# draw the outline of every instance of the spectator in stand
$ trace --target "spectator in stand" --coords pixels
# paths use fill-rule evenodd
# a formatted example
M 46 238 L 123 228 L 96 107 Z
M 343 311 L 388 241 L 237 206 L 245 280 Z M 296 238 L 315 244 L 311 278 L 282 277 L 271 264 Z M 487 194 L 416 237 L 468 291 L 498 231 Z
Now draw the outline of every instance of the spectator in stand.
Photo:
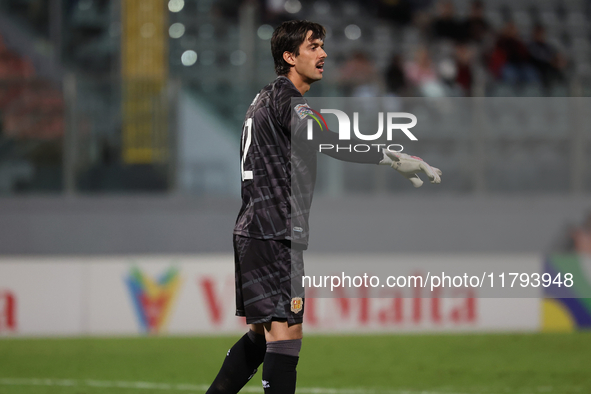
M 455 55 L 456 75 L 455 82 L 461 89 L 465 97 L 466 96 L 471 96 L 473 81 L 473 75 L 472 70 L 474 55 L 473 50 L 466 44 L 461 43 L 456 45 L 455 50 Z
M 475 0 L 471 2 L 469 15 L 463 24 L 464 34 L 468 41 L 475 43 L 482 44 L 485 40 L 492 32 L 490 23 L 485 19 L 484 12 L 484 5 L 482 1 L 478 0 Z
M 440 97 L 445 96 L 444 88 L 437 75 L 430 55 L 426 47 L 422 46 L 417 49 L 414 60 L 406 64 L 404 68 L 406 79 L 411 85 L 417 89 L 419 94 L 428 97 Z
M 572 231 L 571 236 L 574 242 L 574 247 L 576 252 L 584 254 L 591 254 L 591 211 L 587 216 L 585 220 L 582 225 L 576 228 Z
M 544 27 L 540 24 L 533 27 L 532 37 L 532 41 L 529 45 L 529 50 L 533 65 L 536 69 L 544 86 L 548 89 L 553 83 L 560 82 L 564 82 L 565 78 L 564 73 L 567 63 L 565 57 L 553 46 L 547 41 Z
M 386 69 L 385 76 L 386 90 L 388 94 L 393 94 L 397 96 L 401 96 L 405 95 L 405 91 L 407 86 L 403 63 L 401 55 L 395 54 L 391 59 Z
M 465 39 L 463 28 L 461 23 L 456 16 L 453 2 L 449 0 L 442 0 L 437 4 L 438 16 L 432 21 L 431 30 L 432 36 L 436 39 L 447 39 L 457 41 Z
M 449 94 L 467 96 L 471 96 L 473 81 L 473 75 L 472 70 L 474 57 L 472 48 L 467 43 L 459 43 L 454 46 L 452 54 L 440 60 L 437 67 L 441 81 L 451 90 Z
M 365 52 L 357 51 L 345 62 L 340 71 L 339 81 L 345 91 L 345 95 L 357 97 L 374 97 L 379 95 L 379 90 L 377 87 L 378 75 L 373 64 Z
M 501 31 L 489 60 L 489 69 L 494 76 L 503 81 L 513 85 L 540 81 L 538 75 L 531 63 L 531 58 L 527 47 L 520 37 L 516 26 L 513 21 L 508 21 Z

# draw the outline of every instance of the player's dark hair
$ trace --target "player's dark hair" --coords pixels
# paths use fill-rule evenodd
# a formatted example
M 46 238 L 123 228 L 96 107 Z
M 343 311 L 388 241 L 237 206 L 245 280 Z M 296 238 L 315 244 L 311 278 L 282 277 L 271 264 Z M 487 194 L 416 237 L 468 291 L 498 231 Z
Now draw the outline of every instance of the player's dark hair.
M 277 75 L 287 75 L 291 67 L 283 58 L 283 52 L 289 52 L 297 56 L 299 55 L 299 47 L 304 42 L 309 31 L 313 31 L 310 40 L 320 39 L 324 40 L 326 33 L 325 28 L 320 24 L 303 20 L 285 21 L 278 27 L 274 31 L 271 41 L 271 49 L 275 66 L 275 71 Z

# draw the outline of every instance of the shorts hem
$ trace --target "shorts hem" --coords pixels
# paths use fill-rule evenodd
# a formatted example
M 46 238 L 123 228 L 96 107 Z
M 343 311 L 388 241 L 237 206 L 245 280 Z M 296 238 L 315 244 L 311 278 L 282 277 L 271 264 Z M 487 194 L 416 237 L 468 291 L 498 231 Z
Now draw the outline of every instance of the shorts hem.
M 301 324 L 303 321 L 303 316 L 298 318 L 281 317 L 275 316 L 250 317 L 245 316 L 245 314 L 237 311 L 235 316 L 242 317 L 246 317 L 246 324 L 258 324 L 272 322 L 270 321 L 288 322 L 288 324 Z

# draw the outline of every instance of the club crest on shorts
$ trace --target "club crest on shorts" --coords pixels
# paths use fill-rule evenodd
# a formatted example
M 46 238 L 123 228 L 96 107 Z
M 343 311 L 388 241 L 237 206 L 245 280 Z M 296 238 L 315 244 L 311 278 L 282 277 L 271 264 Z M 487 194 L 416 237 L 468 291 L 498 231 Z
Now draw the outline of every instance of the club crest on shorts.
M 302 310 L 303 306 L 303 301 L 301 297 L 296 297 L 291 299 L 291 311 L 297 314 L 298 313 Z

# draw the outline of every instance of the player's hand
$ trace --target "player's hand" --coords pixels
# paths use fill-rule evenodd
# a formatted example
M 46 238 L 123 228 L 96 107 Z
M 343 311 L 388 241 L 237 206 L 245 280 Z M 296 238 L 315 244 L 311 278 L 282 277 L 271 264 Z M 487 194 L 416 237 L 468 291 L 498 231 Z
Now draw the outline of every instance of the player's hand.
M 437 184 L 441 182 L 442 171 L 437 168 L 431 166 L 417 156 L 411 156 L 407 154 L 398 152 L 392 152 L 386 149 L 383 149 L 384 159 L 378 164 L 385 165 L 389 165 L 401 174 L 411 182 L 415 188 L 422 186 L 423 182 L 418 175 L 419 171 L 425 173 L 428 177 L 431 183 Z

